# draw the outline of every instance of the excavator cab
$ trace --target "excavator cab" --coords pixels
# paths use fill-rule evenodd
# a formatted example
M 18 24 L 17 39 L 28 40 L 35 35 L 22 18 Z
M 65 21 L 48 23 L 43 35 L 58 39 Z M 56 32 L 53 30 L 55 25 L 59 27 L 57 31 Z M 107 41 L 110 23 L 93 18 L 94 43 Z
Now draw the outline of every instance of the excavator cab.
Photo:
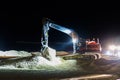
M 83 44 L 79 47 L 78 52 L 82 53 L 89 52 L 101 52 L 101 44 L 99 43 L 99 39 L 97 38 L 98 39 L 93 38 L 93 40 L 87 39 L 83 42 L 81 43 Z
M 95 39 L 91 40 L 93 41 L 86 41 L 86 50 L 88 51 L 95 52 L 93 51 L 100 52 L 101 50 L 101 45 L 98 40 L 97 38 L 97 43 Z

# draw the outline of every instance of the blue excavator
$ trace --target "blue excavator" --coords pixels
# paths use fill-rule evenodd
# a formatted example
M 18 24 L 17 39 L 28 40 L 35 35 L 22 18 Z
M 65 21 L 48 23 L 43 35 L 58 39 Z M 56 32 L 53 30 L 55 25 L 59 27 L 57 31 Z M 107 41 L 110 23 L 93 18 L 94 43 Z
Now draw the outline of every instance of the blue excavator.
M 91 41 L 88 41 L 84 39 L 81 40 L 84 40 L 85 45 L 83 46 L 85 47 L 81 47 L 84 45 L 80 45 L 82 44 L 80 40 L 78 40 L 82 38 L 79 38 L 78 34 L 74 31 L 70 29 L 63 26 L 61 26 L 57 24 L 54 23 L 54 22 L 47 18 L 44 18 L 42 22 L 43 22 L 43 31 L 42 29 L 43 33 L 42 31 L 41 43 L 42 45 L 41 52 L 43 56 L 44 57 L 50 59 L 54 56 L 55 58 L 56 50 L 49 47 L 48 44 L 48 33 L 50 29 L 51 28 L 52 28 L 59 31 L 64 33 L 71 37 L 72 38 L 73 48 L 73 52 L 72 56 L 76 54 L 74 53 L 79 53 L 84 52 L 84 56 L 86 52 L 88 56 L 89 55 L 95 55 L 93 54 L 97 55 L 96 54 L 98 55 L 94 57 L 100 57 L 99 54 L 101 50 L 101 46 L 100 43 L 95 41 L 95 39 Z M 97 40 L 98 42 L 98 39 Z

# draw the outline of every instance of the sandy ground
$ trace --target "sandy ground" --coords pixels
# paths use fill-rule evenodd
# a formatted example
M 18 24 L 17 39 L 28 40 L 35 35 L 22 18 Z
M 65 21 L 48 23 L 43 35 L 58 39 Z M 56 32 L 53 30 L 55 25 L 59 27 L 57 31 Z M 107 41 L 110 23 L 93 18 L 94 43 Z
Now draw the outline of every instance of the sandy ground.
M 62 59 L 58 60 L 59 58 L 54 61 L 50 61 L 40 56 L 27 58 L 27 59 L 25 58 L 17 60 L 11 60 L 9 63 L 9 60 L 5 60 L 5 62 L 1 61 L 0 66 L 0 79 L 5 80 L 3 79 L 16 80 L 85 80 L 83 79 L 91 80 L 115 80 L 119 78 L 120 78 L 120 59 L 119 57 L 104 55 L 102 55 L 102 58 L 97 60 L 78 60 L 80 59 L 72 60 L 64 60 Z M 61 51 L 63 52 L 58 52 L 57 56 L 58 55 L 66 55 L 69 53 Z M 16 54 L 15 51 L 14 52 L 13 50 L 14 54 Z M 60 63 L 58 62 L 61 61 Z M 27 56 L 29 56 L 28 54 Z M 54 62 L 54 66 L 53 64 Z M 92 79 L 91 77 L 92 75 Z M 94 79 L 93 78 L 94 76 Z

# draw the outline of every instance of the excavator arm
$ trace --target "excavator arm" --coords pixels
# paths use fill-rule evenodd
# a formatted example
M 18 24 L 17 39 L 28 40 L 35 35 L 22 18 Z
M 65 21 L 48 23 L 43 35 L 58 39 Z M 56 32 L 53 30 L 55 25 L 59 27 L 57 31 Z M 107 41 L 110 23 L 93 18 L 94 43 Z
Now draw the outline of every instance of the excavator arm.
M 41 41 L 42 43 L 43 48 L 47 48 L 48 46 L 48 34 L 49 28 L 52 28 L 59 31 L 64 33 L 68 35 L 72 38 L 73 44 L 73 53 L 76 53 L 76 45 L 78 42 L 78 35 L 72 30 L 62 26 L 56 24 L 51 21 L 52 20 L 47 19 L 43 19 L 43 35 L 41 40 L 43 41 Z M 43 50 L 43 49 L 42 48 L 42 50 Z

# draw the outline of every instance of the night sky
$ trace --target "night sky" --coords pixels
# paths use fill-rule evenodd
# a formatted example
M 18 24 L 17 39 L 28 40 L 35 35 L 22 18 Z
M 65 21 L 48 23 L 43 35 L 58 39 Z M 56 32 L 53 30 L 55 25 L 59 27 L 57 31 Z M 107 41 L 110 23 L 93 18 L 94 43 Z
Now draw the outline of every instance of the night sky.
M 105 9 L 105 11 L 93 9 L 94 10 L 89 9 L 85 10 L 77 9 L 71 9 L 65 8 L 67 9 L 60 8 L 56 8 L 52 7 L 50 8 L 39 8 L 39 10 L 35 11 L 13 11 L 15 12 L 9 11 L 1 11 L 0 16 L 0 49 L 3 50 L 9 50 L 13 49 L 20 50 L 25 50 L 32 51 L 39 50 L 41 46 L 40 43 L 42 27 L 42 18 L 45 17 L 46 17 L 54 21 L 55 23 L 68 28 L 72 29 L 77 32 L 80 37 L 85 38 L 91 38 L 95 37 L 96 38 L 100 38 L 101 43 L 103 44 L 107 43 L 105 44 L 111 43 L 107 41 L 114 41 L 114 40 L 119 42 L 120 38 L 120 14 L 119 12 L 111 11 L 113 10 L 107 11 Z M 51 29 L 49 33 L 49 41 L 51 42 L 50 46 L 52 46 L 51 44 L 54 42 L 59 43 L 64 42 L 68 42 L 70 38 L 66 35 L 60 32 L 53 29 Z

